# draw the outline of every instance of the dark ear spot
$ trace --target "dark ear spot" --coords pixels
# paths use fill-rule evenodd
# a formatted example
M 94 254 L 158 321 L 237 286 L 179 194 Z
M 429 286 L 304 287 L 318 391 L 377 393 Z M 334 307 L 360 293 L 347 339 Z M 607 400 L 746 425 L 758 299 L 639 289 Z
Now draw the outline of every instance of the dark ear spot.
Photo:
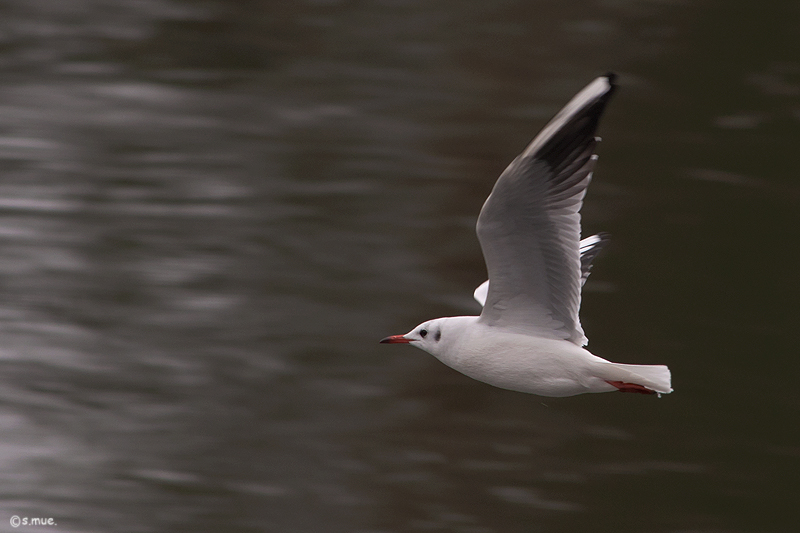
M 440 329 L 436 331 L 435 336 L 435 341 L 437 341 L 438 342 L 441 338 L 441 331 Z

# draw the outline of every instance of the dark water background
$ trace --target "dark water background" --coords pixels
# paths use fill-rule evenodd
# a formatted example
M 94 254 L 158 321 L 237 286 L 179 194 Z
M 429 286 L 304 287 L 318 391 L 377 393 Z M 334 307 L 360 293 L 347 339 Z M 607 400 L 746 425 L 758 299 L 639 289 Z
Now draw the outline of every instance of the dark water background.
M 319 1 L 11 0 L 0 5 L 0 528 L 11 530 L 9 517 L 53 517 L 58 525 L 17 531 L 104 532 L 509 532 L 724 533 L 797 531 L 800 466 L 797 264 L 800 235 L 800 3 L 769 1 Z M 616 394 L 547 399 L 499 390 L 458 375 L 419 350 L 376 344 L 385 335 L 405 332 L 426 318 L 478 312 L 470 293 L 486 276 L 473 227 L 480 206 L 501 170 L 575 91 L 608 69 L 620 73 L 620 88 L 601 126 L 601 158 L 584 210 L 585 232 L 608 231 L 614 236 L 586 287 L 582 318 L 594 352 L 615 361 L 669 364 L 676 392 L 662 399 Z

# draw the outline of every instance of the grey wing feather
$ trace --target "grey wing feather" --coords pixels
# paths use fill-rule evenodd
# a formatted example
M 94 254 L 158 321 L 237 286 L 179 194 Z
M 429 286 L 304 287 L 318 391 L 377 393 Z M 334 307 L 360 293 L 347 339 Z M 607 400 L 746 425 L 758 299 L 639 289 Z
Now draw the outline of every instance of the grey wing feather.
M 484 205 L 478 220 L 477 231 L 490 279 L 484 308 L 480 320 L 490 325 L 508 328 L 535 335 L 567 339 L 580 345 L 587 343 L 578 318 L 581 282 L 583 278 L 580 250 L 580 209 L 597 158 L 593 153 L 598 140 L 595 135 L 600 117 L 614 89 L 613 78 L 610 74 L 596 79 L 570 101 L 501 175 Z
M 602 249 L 610 240 L 610 234 L 602 232 L 583 239 L 579 242 L 579 247 L 581 266 L 581 288 L 588 278 L 594 260 Z M 473 294 L 474 298 L 482 307 L 485 303 L 488 294 L 489 280 L 487 280 L 475 289 Z

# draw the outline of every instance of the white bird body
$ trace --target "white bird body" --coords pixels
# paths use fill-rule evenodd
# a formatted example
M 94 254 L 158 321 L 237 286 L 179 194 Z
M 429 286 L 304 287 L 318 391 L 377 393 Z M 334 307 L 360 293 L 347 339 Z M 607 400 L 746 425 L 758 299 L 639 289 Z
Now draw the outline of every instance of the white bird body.
M 610 362 L 567 340 L 530 335 L 484 324 L 475 316 L 459 316 L 435 319 L 421 324 L 403 337 L 411 344 L 430 353 L 446 365 L 472 378 L 503 389 L 552 397 L 563 397 L 586 393 L 615 391 L 619 388 L 608 381 L 640 385 L 658 393 L 671 393 L 669 370 L 664 365 L 629 365 Z M 647 392 L 635 388 L 629 392 Z M 427 332 L 423 338 L 421 331 Z
M 441 319 L 427 326 L 433 329 L 441 326 L 444 330 L 439 346 L 427 345 L 421 346 L 448 366 L 468 376 L 500 388 L 546 396 L 567 396 L 588 392 L 602 392 L 614 390 L 613 386 L 594 376 L 598 366 L 607 363 L 571 342 L 560 339 L 552 339 L 501 330 L 481 323 L 477 317 L 466 316 Z
M 490 278 L 475 290 L 474 297 L 483 307 L 482 315 L 439 318 L 422 323 L 407 334 L 387 337 L 381 343 L 407 343 L 429 352 L 445 364 L 472 378 L 501 388 L 544 396 L 559 397 L 596 392 L 618 391 L 660 395 L 672 392 L 670 370 L 664 365 L 634 365 L 613 363 L 594 355 L 583 347 L 587 342 L 578 317 L 582 287 L 588 276 L 593 260 L 609 238 L 603 233 L 580 240 L 580 209 L 597 158 L 592 151 L 599 140 L 594 135 L 599 119 L 613 90 L 613 74 L 596 79 L 570 101 L 500 176 L 478 219 L 477 230 Z

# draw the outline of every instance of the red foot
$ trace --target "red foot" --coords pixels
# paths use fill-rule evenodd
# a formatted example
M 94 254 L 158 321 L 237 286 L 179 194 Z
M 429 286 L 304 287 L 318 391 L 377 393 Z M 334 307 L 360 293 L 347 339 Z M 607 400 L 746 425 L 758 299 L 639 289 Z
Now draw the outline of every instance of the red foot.
M 657 392 L 637 384 L 627 383 L 620 381 L 606 381 L 610 384 L 617 388 L 621 392 L 626 392 L 644 394 L 650 395 L 655 394 Z

